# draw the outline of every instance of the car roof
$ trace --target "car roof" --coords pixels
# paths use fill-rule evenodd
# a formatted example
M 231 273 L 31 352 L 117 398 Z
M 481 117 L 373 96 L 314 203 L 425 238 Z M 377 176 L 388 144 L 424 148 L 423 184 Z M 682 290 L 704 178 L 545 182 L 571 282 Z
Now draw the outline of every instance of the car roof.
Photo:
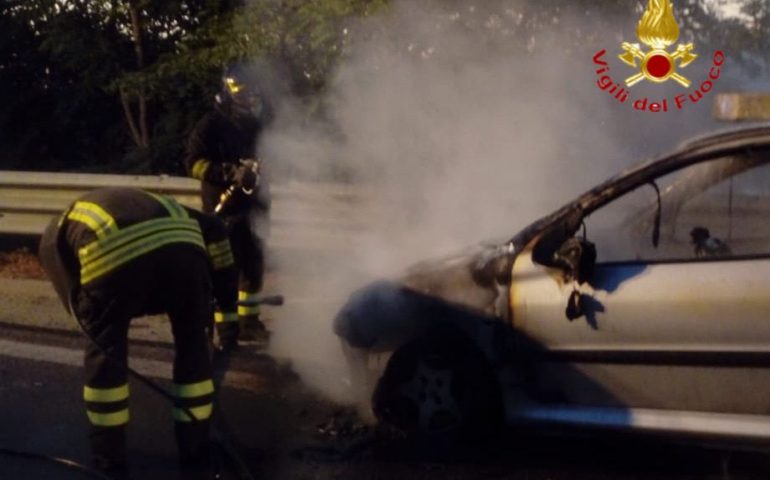
M 513 244 L 518 250 L 528 243 L 537 235 L 555 225 L 561 225 L 566 231 L 575 231 L 584 217 L 610 201 L 649 182 L 651 178 L 655 178 L 716 156 L 725 156 L 742 152 L 758 150 L 770 152 L 770 125 L 727 130 L 703 136 L 684 142 L 675 150 L 662 156 L 636 165 L 623 171 L 581 195 L 554 212 L 534 222 L 522 230 L 508 242 Z
M 701 149 L 728 144 L 729 143 L 738 142 L 746 144 L 759 143 L 765 143 L 770 141 L 770 125 L 763 125 L 750 128 L 732 129 L 698 137 L 685 142 L 679 147 L 678 151 L 687 151 L 695 149 Z

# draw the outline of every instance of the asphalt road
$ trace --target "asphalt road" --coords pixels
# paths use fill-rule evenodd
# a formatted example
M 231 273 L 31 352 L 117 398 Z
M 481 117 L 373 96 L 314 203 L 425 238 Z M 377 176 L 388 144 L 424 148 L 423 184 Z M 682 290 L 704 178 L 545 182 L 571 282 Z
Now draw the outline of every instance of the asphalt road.
M 509 431 L 495 440 L 439 449 L 416 444 L 393 433 L 361 424 L 352 411 L 335 405 L 309 391 L 287 365 L 279 365 L 256 346 L 239 352 L 233 359 L 220 394 L 223 416 L 240 444 L 241 454 L 256 478 L 283 480 L 308 479 L 393 479 L 436 480 L 469 479 L 557 480 L 722 479 L 768 479 L 763 456 L 740 453 L 732 453 L 726 473 L 723 468 L 723 452 L 626 437 L 561 437 Z M 87 462 L 86 422 L 81 403 L 81 334 L 72 331 L 0 322 L 0 448 Z M 155 479 L 176 478 L 175 453 L 168 403 L 142 385 L 132 382 L 129 438 L 132 478 Z M 168 343 L 137 339 L 131 347 L 131 365 L 166 386 L 173 352 Z M 0 478 L 77 479 L 90 477 L 45 461 L 0 455 Z M 238 478 L 232 469 L 226 469 L 223 479 Z
M 362 424 L 352 409 L 335 405 L 306 386 L 285 361 L 278 361 L 266 354 L 263 347 L 254 345 L 239 351 L 232 361 L 219 396 L 223 417 L 240 445 L 241 454 L 255 478 L 278 480 L 387 480 L 473 480 L 490 479 L 535 480 L 765 480 L 770 477 L 770 460 L 758 454 L 724 452 L 630 437 L 588 436 L 556 436 L 538 432 L 505 432 L 500 438 L 443 448 L 411 442 L 390 431 Z M 39 455 L 61 457 L 87 464 L 86 421 L 82 404 L 81 362 L 84 339 L 74 323 L 67 318 L 47 281 L 0 278 L 0 448 Z M 132 380 L 130 405 L 132 418 L 129 430 L 129 453 L 133 479 L 177 479 L 170 407 L 164 399 Z M 164 319 L 139 319 L 132 325 L 131 366 L 167 386 L 173 353 Z M 0 479 L 84 479 L 90 477 L 47 461 L 0 454 Z M 237 477 L 231 468 L 224 471 L 223 480 Z
M 82 386 L 80 361 L 83 341 L 77 334 L 33 327 L 0 324 L 0 409 L 3 413 L 3 426 L 0 430 L 0 448 L 70 459 L 88 464 L 88 452 L 85 436 L 87 425 L 81 402 Z M 226 375 L 219 399 L 223 417 L 238 439 L 243 439 L 241 453 L 258 478 L 297 478 L 282 471 L 289 465 L 282 454 L 299 447 L 291 442 L 306 434 L 312 443 L 312 428 L 334 412 L 336 407 L 305 392 L 294 375 L 258 352 L 244 352 L 233 359 L 231 372 Z M 167 401 L 136 381 L 131 381 L 129 451 L 133 477 L 147 479 L 173 478 L 176 467 L 170 407 Z M 168 344 L 139 341 L 132 344 L 130 365 L 163 386 L 168 388 L 173 352 Z M 5 455 L 0 462 L 0 478 L 84 478 L 57 466 Z M 306 409 L 308 405 L 314 406 L 313 415 Z M 306 423 L 309 429 L 304 429 L 299 423 Z

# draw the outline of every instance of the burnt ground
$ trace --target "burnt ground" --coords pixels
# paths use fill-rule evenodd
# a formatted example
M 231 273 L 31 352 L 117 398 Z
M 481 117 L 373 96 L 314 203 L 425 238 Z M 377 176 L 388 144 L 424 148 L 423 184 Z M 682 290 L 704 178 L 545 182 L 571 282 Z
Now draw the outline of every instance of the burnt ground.
M 276 362 L 257 345 L 240 350 L 232 359 L 230 370 L 249 374 L 249 385 L 236 388 L 225 382 L 221 395 L 222 414 L 253 477 L 280 480 L 309 479 L 422 480 L 486 479 L 541 480 L 626 480 L 765 479 L 770 477 L 767 459 L 761 455 L 701 448 L 636 437 L 550 435 L 546 433 L 507 431 L 484 441 L 474 439 L 450 445 L 434 440 L 417 442 L 388 429 L 364 424 L 352 408 L 336 405 L 307 388 L 288 363 Z M 65 457 L 86 463 L 85 424 L 80 403 L 80 368 L 77 361 L 66 363 L 61 352 L 79 352 L 84 340 L 78 332 L 29 322 L 23 325 L 7 319 L 34 316 L 40 318 L 61 315 L 60 306 L 45 293 L 35 292 L 30 303 L 13 300 L 13 287 L 39 284 L 22 282 L 42 277 L 31 245 L 17 245 L 0 256 L 0 340 L 6 346 L 23 346 L 28 353 L 23 355 L 0 348 L 0 405 L 4 418 L 0 432 L 0 447 Z M 134 479 L 175 478 L 173 439 L 165 401 L 141 386 L 132 384 L 132 429 L 129 436 Z M 35 460 L 0 455 L 0 478 L 88 478 Z M 139 339 L 132 343 L 132 357 L 169 362 L 174 352 L 168 343 Z M 223 478 L 237 478 L 231 465 Z M 55 356 L 44 356 L 54 347 Z

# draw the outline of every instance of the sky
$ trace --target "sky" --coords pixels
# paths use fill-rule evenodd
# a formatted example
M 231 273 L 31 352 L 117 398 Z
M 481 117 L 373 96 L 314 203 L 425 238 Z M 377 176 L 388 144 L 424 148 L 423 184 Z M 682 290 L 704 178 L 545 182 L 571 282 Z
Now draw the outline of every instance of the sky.
M 740 13 L 741 1 L 739 0 L 706 0 L 707 4 L 717 5 L 719 11 L 726 17 L 735 17 L 742 18 L 745 16 Z

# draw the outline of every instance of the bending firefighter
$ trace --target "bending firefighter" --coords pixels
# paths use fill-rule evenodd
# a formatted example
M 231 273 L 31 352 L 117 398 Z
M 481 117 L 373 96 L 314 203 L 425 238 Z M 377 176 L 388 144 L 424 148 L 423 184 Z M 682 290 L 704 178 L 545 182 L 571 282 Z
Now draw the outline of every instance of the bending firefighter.
M 176 353 L 173 366 L 174 425 L 182 469 L 193 479 L 193 472 L 207 472 L 209 459 L 209 421 L 212 413 L 214 389 L 208 343 L 213 314 L 212 297 L 224 315 L 235 316 L 237 275 L 225 228 L 220 220 L 182 206 L 170 198 L 129 188 L 113 188 L 93 191 L 83 196 L 49 225 L 41 240 L 39 255 L 43 266 L 67 309 L 78 318 L 91 339 L 85 350 L 85 385 L 83 396 L 91 426 L 90 441 L 96 467 L 111 473 L 126 470 L 125 428 L 129 420 L 129 389 L 126 370 L 129 322 L 135 317 L 166 312 L 170 319 Z
M 223 78 L 223 91 L 217 96 L 215 108 L 200 119 L 189 136 L 185 161 L 189 175 L 202 181 L 202 194 L 203 212 L 217 213 L 225 220 L 236 264 L 239 270 L 239 300 L 246 304 L 256 301 L 263 285 L 264 267 L 264 244 L 267 234 L 270 203 L 269 188 L 265 176 L 261 174 L 262 166 L 256 158 L 257 140 L 270 118 L 268 109 L 249 70 L 239 66 L 227 69 Z M 225 349 L 237 347 L 237 338 L 250 339 L 267 336 L 257 305 L 243 305 L 238 307 L 238 318 L 233 320 L 217 314 L 217 330 L 221 337 L 229 340 L 222 345 Z

